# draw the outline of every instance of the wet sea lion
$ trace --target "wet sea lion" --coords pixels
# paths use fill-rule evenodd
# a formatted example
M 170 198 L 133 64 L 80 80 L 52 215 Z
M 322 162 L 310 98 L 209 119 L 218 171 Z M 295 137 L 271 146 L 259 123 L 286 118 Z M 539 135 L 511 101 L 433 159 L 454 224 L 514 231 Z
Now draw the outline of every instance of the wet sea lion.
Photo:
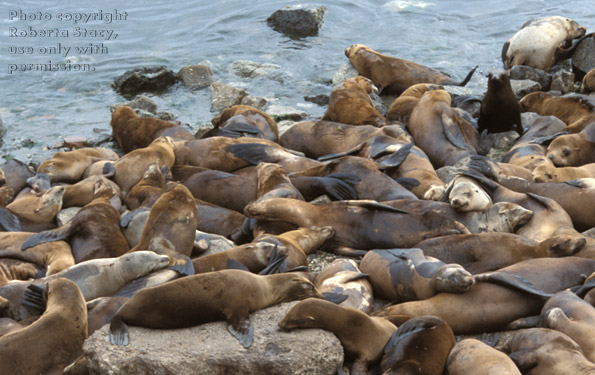
M 62 201 L 65 189 L 63 186 L 55 186 L 46 191 L 38 194 L 33 191 L 22 191 L 11 203 L 6 206 L 7 209 L 19 217 L 33 223 L 41 224 L 54 222 L 56 214 L 59 212 L 62 206 Z
M 152 328 L 169 329 L 187 327 L 218 320 L 227 320 L 229 324 L 228 329 L 240 342 L 245 347 L 249 347 L 252 341 L 252 328 L 249 321 L 249 313 L 275 304 L 312 297 L 322 298 L 322 296 L 308 280 L 296 274 L 278 274 L 262 276 L 239 270 L 224 270 L 184 277 L 158 286 L 141 290 L 122 306 L 112 320 L 110 326 L 110 340 L 112 344 L 127 345 L 129 340 L 126 324 Z
M 481 103 L 478 121 L 478 130 L 480 134 L 485 129 L 489 133 L 497 133 L 515 130 L 521 137 L 524 132 L 522 125 L 521 118 L 522 108 L 514 93 L 510 84 L 509 72 L 489 73 L 488 78 L 488 86 L 487 91 Z
M 520 103 L 524 111 L 535 112 L 543 116 L 553 115 L 567 124 L 566 130 L 572 133 L 577 133 L 583 130 L 589 124 L 595 122 L 595 100 L 588 95 L 574 94 L 568 94 L 560 97 L 554 96 L 545 92 L 534 92 L 524 96 L 521 100 Z
M 586 127 L 579 134 L 570 134 L 562 135 L 554 139 L 549 145 L 547 149 L 547 157 L 552 161 L 555 166 L 562 167 L 579 166 L 590 163 L 595 163 L 595 123 Z
M 254 107 L 246 105 L 234 105 L 227 108 L 211 120 L 214 129 L 204 134 L 201 138 L 218 135 L 229 136 L 236 138 L 245 134 L 249 134 L 254 137 L 263 138 L 274 142 L 278 142 L 279 134 L 277 123 L 271 116 L 264 112 Z
M 527 22 L 508 40 L 505 43 L 502 50 L 502 60 L 506 69 L 510 69 L 513 65 L 525 65 L 548 72 L 563 50 L 563 43 L 584 35 L 586 31 L 585 27 L 581 26 L 576 22 L 570 19 L 558 16 L 552 16 L 543 18 L 531 20 Z
M 372 317 L 358 310 L 339 306 L 327 301 L 309 298 L 292 307 L 279 323 L 279 327 L 284 330 L 289 330 L 297 328 L 321 328 L 333 332 L 340 340 L 346 354 L 354 359 L 350 373 L 354 375 L 365 375 L 369 364 L 377 363 L 381 358 L 384 348 L 397 326 L 382 318 Z
M 110 125 L 115 139 L 124 153 L 128 153 L 139 148 L 144 148 L 148 146 L 156 139 L 163 136 L 168 136 L 175 140 L 189 140 L 194 139 L 193 134 L 183 127 L 172 122 L 161 120 L 156 118 L 144 117 L 139 117 L 132 108 L 125 106 L 118 106 L 112 114 Z
M 380 127 L 386 124 L 386 118 L 375 109 L 369 94 L 376 91 L 376 89 L 368 78 L 361 76 L 357 76 L 345 80 L 338 85 L 334 87 L 331 93 L 328 107 L 321 121 L 330 121 L 347 124 L 356 125 L 371 125 Z
M 61 152 L 57 152 L 50 158 L 41 163 L 37 170 L 37 173 L 43 173 L 47 174 L 52 182 L 66 182 L 73 183 L 79 181 L 88 167 L 95 162 L 101 160 L 107 160 L 114 161 L 119 158 L 115 152 L 106 148 L 94 147 L 87 147 L 71 151 Z
M 418 83 L 428 83 L 444 85 L 455 85 L 464 86 L 470 79 L 475 69 L 471 70 L 465 79 L 459 83 L 455 81 L 446 75 L 434 69 L 406 60 L 388 56 L 381 54 L 362 44 L 355 44 L 345 49 L 345 54 L 349 59 L 352 65 L 358 70 L 359 74 L 372 80 L 382 94 L 400 94 L 409 87 Z
M 521 375 L 521 373 L 512 360 L 504 353 L 476 339 L 464 339 L 455 344 L 448 357 L 446 366 L 448 375 L 466 375 L 472 373 L 478 375 L 490 375 L 494 374 L 507 375 Z

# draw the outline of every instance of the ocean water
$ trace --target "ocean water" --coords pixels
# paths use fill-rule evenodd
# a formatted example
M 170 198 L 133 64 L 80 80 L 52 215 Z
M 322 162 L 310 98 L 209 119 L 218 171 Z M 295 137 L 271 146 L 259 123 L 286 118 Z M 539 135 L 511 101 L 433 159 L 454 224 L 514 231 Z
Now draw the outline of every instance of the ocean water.
M 500 58 L 502 44 L 529 19 L 557 15 L 572 18 L 593 32 L 595 16 L 595 2 L 591 0 L 556 1 L 530 0 L 508 2 L 491 0 L 470 1 L 454 0 L 372 0 L 350 1 L 331 0 L 318 3 L 326 7 L 324 22 L 317 36 L 293 39 L 275 31 L 267 25 L 266 18 L 279 8 L 304 2 L 271 0 L 173 1 L 162 0 L 131 4 L 107 0 L 52 3 L 41 1 L 24 0 L 20 1 L 2 1 L 0 88 L 0 118 L 8 130 L 0 150 L 0 156 L 28 161 L 49 157 L 64 136 L 78 135 L 93 138 L 110 133 L 110 104 L 126 101 L 110 87 L 112 81 L 127 70 L 142 66 L 166 65 L 176 72 L 183 66 L 193 64 L 208 64 L 214 72 L 213 80 L 247 90 L 248 94 L 265 97 L 271 104 L 287 105 L 307 112 L 313 120 L 323 115 L 325 108 L 303 100 L 306 95 L 330 94 L 333 74 L 348 61 L 343 50 L 356 42 L 365 44 L 382 53 L 414 61 L 440 70 L 460 81 L 476 64 L 479 68 L 468 86 L 485 89 L 487 71 L 503 68 Z M 180 84 L 153 98 L 160 110 L 174 113 L 181 122 L 193 130 L 206 125 L 218 113 L 211 111 L 210 89 L 192 90 Z M 236 76 L 229 66 L 238 59 L 279 65 L 278 73 L 271 77 L 248 79 Z M 64 71 L 35 71 L 34 64 L 62 64 Z M 99 11 L 95 20 L 83 18 Z

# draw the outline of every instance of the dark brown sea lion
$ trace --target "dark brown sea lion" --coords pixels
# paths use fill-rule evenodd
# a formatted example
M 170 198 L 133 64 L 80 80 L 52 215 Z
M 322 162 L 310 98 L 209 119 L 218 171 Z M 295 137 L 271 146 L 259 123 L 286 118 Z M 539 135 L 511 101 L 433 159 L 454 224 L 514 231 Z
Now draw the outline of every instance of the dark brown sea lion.
M 457 85 L 464 86 L 470 79 L 475 69 L 472 70 L 462 82 L 458 83 L 446 75 L 434 69 L 406 60 L 388 56 L 381 54 L 362 44 L 355 44 L 345 50 L 345 54 L 349 59 L 351 63 L 358 71 L 362 75 L 372 80 L 382 94 L 400 94 L 409 87 L 418 83 L 428 83 L 446 85 Z
M 237 244 L 248 242 L 252 239 L 252 234 L 248 231 L 244 232 L 242 229 L 246 218 L 242 213 L 224 208 L 207 202 L 195 199 L 195 203 L 197 212 L 197 225 L 196 229 L 200 231 L 221 235 L 231 240 Z
M 230 136 L 234 138 L 246 135 L 269 140 L 274 142 L 278 142 L 279 134 L 278 127 L 274 119 L 266 113 L 254 107 L 246 105 L 233 105 L 223 111 L 211 121 L 215 129 L 213 129 L 203 135 L 201 138 L 216 136 Z
M 419 100 L 424 93 L 431 90 L 444 89 L 443 86 L 424 83 L 419 83 L 409 87 L 394 100 L 387 111 L 386 118 L 389 123 L 394 122 L 400 122 L 408 124 L 411 113 L 416 105 L 418 104 Z
M 386 124 L 386 118 L 376 110 L 369 95 L 370 93 L 374 92 L 375 88 L 369 79 L 362 76 L 357 76 L 352 78 L 348 78 L 338 85 L 334 87 L 331 93 L 328 108 L 321 121 L 330 121 L 347 124 L 356 125 L 371 125 L 380 127 Z
M 128 153 L 139 148 L 144 148 L 148 146 L 156 139 L 163 136 L 168 136 L 175 140 L 189 140 L 194 139 L 193 134 L 183 127 L 172 122 L 160 120 L 161 119 L 146 117 L 139 117 L 132 108 L 125 106 L 118 106 L 112 114 L 110 125 L 115 139 L 124 153 Z
M 103 160 L 116 161 L 119 157 L 115 152 L 106 148 L 94 147 L 95 148 L 88 147 L 71 151 L 63 152 L 57 152 L 50 158 L 41 163 L 37 170 L 37 173 L 43 173 L 47 174 L 52 182 L 63 182 L 74 183 L 80 180 L 87 168 L 96 161 Z
M 249 313 L 275 304 L 312 297 L 323 298 L 310 281 L 296 274 L 278 274 L 262 276 L 239 270 L 223 270 L 180 278 L 159 286 L 141 290 L 125 303 L 112 320 L 110 327 L 110 340 L 112 344 L 127 345 L 129 340 L 126 324 L 152 328 L 167 329 L 187 327 L 224 319 L 228 321 L 230 331 L 244 347 L 249 347 L 252 341 L 252 330 L 249 320 Z
M 429 256 L 425 256 L 420 248 L 405 249 L 372 250 L 367 252 L 360 264 L 360 269 L 367 274 L 376 294 L 380 297 L 397 303 L 408 301 L 427 299 L 441 292 L 456 293 L 466 292 L 475 283 L 472 275 L 461 266 L 457 264 L 447 264 L 440 260 Z
M 354 375 L 365 375 L 369 364 L 379 363 L 385 346 L 393 333 L 398 328 L 393 324 L 382 318 L 368 316 L 367 314 L 355 309 L 339 306 L 327 301 L 309 298 L 292 307 L 279 323 L 279 327 L 285 330 L 289 330 L 297 328 L 321 328 L 332 332 L 339 338 L 347 356 L 353 358 L 353 363 L 350 373 Z
M 0 337 L 0 366 L 6 373 L 15 374 L 61 374 L 64 368 L 82 354 L 82 345 L 87 336 L 87 313 L 85 301 L 78 287 L 70 280 L 59 278 L 52 281 L 44 288 L 47 295 L 47 301 L 45 311 L 40 318 L 30 325 L 18 331 Z
M 570 134 L 562 135 L 554 139 L 549 145 L 547 149 L 547 156 L 556 166 L 563 167 L 578 166 L 595 162 L 595 124 L 591 124 L 586 127 L 578 134 Z
M 400 326 L 392 335 L 385 348 L 380 367 L 383 374 L 394 375 L 408 373 L 413 374 L 436 375 L 442 375 L 450 352 L 455 344 L 455 338 L 452 330 L 447 323 L 434 316 L 421 316 L 409 320 Z
M 595 100 L 587 95 L 575 94 L 569 94 L 561 97 L 557 97 L 545 92 L 534 92 L 524 96 L 521 100 L 520 103 L 524 111 L 535 112 L 543 116 L 554 115 L 568 125 L 566 130 L 573 133 L 577 133 L 583 130 L 586 125 L 595 121 Z
M 485 129 L 489 133 L 497 133 L 515 130 L 521 137 L 524 132 L 521 121 L 521 116 L 522 108 L 514 93 L 510 84 L 509 72 L 504 72 L 496 73 L 489 73 L 488 78 L 488 86 L 487 91 L 481 103 L 480 112 L 478 120 L 478 130 L 480 133 Z
M 465 339 L 456 343 L 449 354 L 446 366 L 448 375 L 465 375 L 473 373 L 477 375 L 490 375 L 494 374 L 507 375 L 521 375 L 521 373 L 512 360 L 504 353 L 476 339 Z

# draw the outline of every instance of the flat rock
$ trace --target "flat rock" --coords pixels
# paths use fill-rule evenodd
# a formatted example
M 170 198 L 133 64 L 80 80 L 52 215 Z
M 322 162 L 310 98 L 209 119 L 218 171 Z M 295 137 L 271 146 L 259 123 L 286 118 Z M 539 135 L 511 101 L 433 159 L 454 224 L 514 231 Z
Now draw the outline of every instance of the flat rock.
M 539 83 L 531 80 L 514 80 L 510 79 L 512 89 L 516 96 L 519 99 L 532 92 L 540 91 L 541 87 Z
M 545 91 L 549 90 L 552 78 L 548 73 L 540 69 L 533 68 L 528 66 L 520 65 L 514 65 L 510 70 L 510 80 L 529 80 L 537 82 L 541 86 L 541 91 Z
M 241 89 L 236 88 L 219 82 L 214 82 L 210 85 L 211 93 L 211 104 L 212 110 L 219 112 L 233 105 L 240 104 L 243 98 L 248 95 L 246 91 Z
M 582 81 L 583 78 L 586 73 L 595 68 L 595 35 L 594 35 L 581 41 L 575 50 L 572 57 L 572 69 L 578 81 Z
M 136 68 L 126 72 L 119 77 L 112 83 L 112 87 L 121 94 L 126 97 L 131 97 L 137 94 L 145 92 L 160 93 L 164 91 L 172 85 L 176 83 L 177 77 L 172 70 L 164 66 L 159 66 L 157 67 L 146 67 Z
M 64 209 L 60 210 L 56 216 L 56 222 L 58 226 L 59 227 L 65 224 L 75 217 L 77 213 L 81 210 L 82 207 L 69 207 Z
M 223 236 L 195 230 L 195 248 L 198 248 L 202 251 L 201 256 L 213 254 L 221 252 L 237 246 L 234 242 L 228 239 Z
M 317 35 L 319 30 L 322 25 L 324 16 L 326 9 L 324 6 L 320 6 L 303 4 L 284 7 L 274 12 L 267 20 L 268 25 L 277 31 L 291 37 L 300 37 L 313 36 Z
M 299 110 L 292 107 L 287 106 L 275 105 L 270 105 L 267 109 L 266 113 L 275 119 L 275 121 L 285 120 L 289 120 L 298 121 L 302 120 L 308 116 L 308 113 Z
M 185 66 L 180 69 L 177 74 L 178 78 L 182 81 L 184 85 L 190 88 L 198 89 L 208 87 L 213 81 L 213 75 L 212 71 L 210 67 L 206 65 L 188 65 L 190 66 Z
M 226 323 L 221 321 L 184 329 L 156 330 L 129 326 L 130 342 L 129 346 L 116 346 L 109 343 L 109 325 L 104 326 L 85 341 L 83 348 L 91 374 L 126 374 L 130 375 L 155 374 L 199 375 L 204 374 L 263 374 L 296 375 L 335 374 L 337 368 L 343 361 L 343 348 L 334 334 L 320 329 L 306 329 L 283 332 L 278 327 L 278 323 L 286 313 L 297 301 L 275 306 L 252 313 L 250 319 L 254 329 L 254 340 L 250 348 L 246 349 L 228 332 Z

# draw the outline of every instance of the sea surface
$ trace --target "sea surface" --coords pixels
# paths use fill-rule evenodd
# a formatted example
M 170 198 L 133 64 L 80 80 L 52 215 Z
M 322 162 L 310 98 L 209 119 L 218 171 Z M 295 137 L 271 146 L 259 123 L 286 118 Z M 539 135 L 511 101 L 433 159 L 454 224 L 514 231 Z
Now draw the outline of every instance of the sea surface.
M 110 87 L 116 77 L 135 67 L 165 65 L 176 72 L 185 65 L 206 64 L 212 68 L 213 80 L 244 89 L 251 95 L 265 97 L 270 104 L 285 105 L 307 112 L 313 120 L 323 115 L 325 108 L 304 100 L 305 95 L 330 94 L 332 76 L 347 60 L 343 50 L 354 43 L 362 43 L 384 54 L 411 60 L 447 73 L 459 81 L 477 64 L 479 68 L 468 86 L 478 89 L 485 88 L 487 71 L 503 68 L 500 57 L 502 46 L 528 19 L 557 15 L 573 18 L 592 32 L 595 27 L 595 0 L 554 1 L 525 0 L 521 1 L 484 0 L 476 1 L 450 0 L 369 0 L 347 1 L 334 0 L 311 3 L 327 7 L 323 24 L 317 36 L 293 39 L 275 31 L 265 21 L 273 12 L 287 5 L 306 4 L 294 1 L 230 0 L 208 1 L 129 1 L 84 0 L 60 2 L 22 0 L 1 2 L 0 118 L 7 129 L 0 151 L 0 157 L 32 161 L 48 158 L 65 136 L 82 136 L 92 139 L 111 133 L 109 105 L 126 101 Z M 180 84 L 152 99 L 158 104 L 158 111 L 169 111 L 193 130 L 208 124 L 217 113 L 211 111 L 210 89 L 192 90 Z M 238 77 L 230 67 L 237 59 L 279 65 L 278 73 L 268 77 L 250 79 Z M 35 71 L 35 65 L 50 63 L 70 69 L 60 71 Z M 83 18 L 99 11 L 95 20 Z

